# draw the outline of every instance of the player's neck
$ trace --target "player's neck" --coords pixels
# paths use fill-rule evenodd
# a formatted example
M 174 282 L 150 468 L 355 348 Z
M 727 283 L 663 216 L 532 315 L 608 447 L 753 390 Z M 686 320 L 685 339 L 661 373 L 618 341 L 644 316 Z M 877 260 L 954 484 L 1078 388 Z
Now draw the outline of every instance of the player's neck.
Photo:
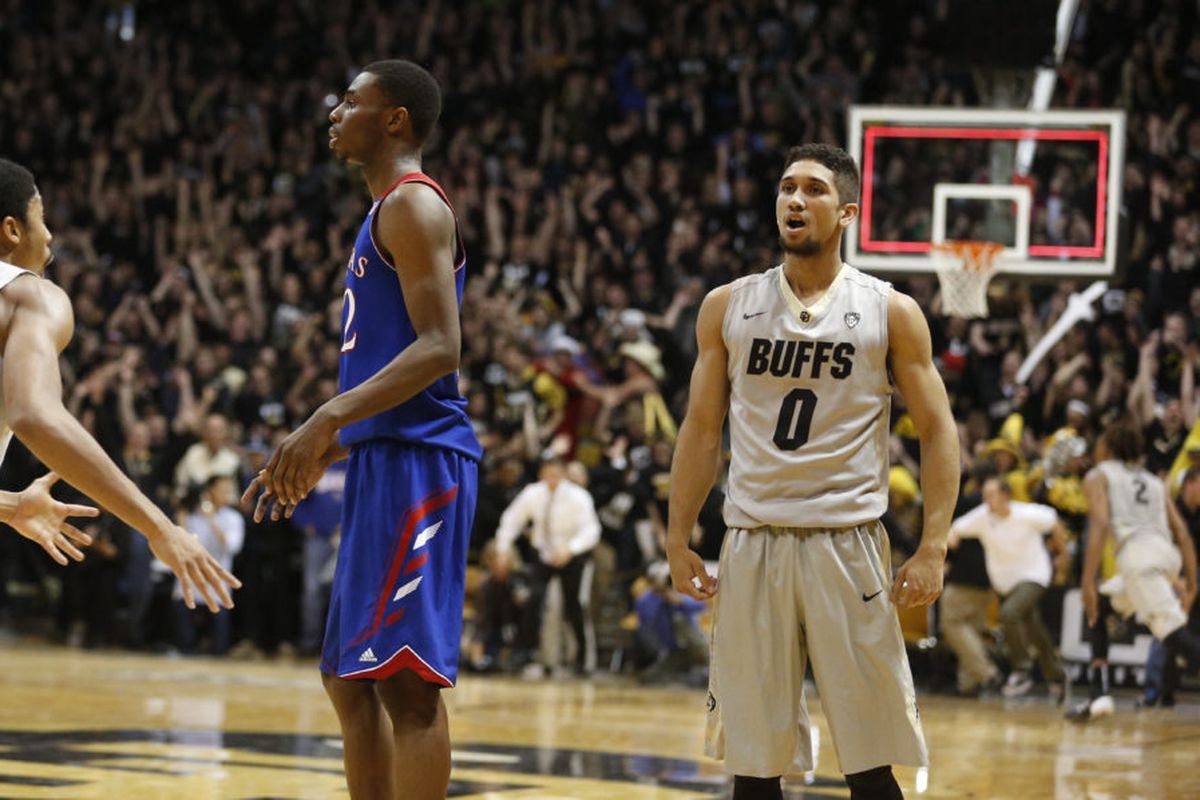
M 30 265 L 21 263 L 15 257 L 16 251 L 10 251 L 7 253 L 0 253 L 0 261 L 28 271 L 38 275 L 43 275 L 47 264 Z
M 835 250 L 829 253 L 823 253 L 810 257 L 804 257 L 788 253 L 784 258 L 783 269 L 788 282 L 796 296 L 801 299 L 821 294 L 831 286 L 843 265 L 839 252 Z
M 364 163 L 362 167 L 363 174 L 372 197 L 379 198 L 403 176 L 415 172 L 421 172 L 421 161 L 419 153 L 406 152 L 404 153 L 391 153 L 375 162 Z

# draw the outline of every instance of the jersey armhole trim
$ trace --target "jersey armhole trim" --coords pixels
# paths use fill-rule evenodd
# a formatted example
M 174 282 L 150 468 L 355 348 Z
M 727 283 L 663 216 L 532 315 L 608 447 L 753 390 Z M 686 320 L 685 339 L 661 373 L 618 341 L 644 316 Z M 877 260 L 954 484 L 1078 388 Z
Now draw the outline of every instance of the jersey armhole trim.
M 451 212 L 455 225 L 455 233 L 458 252 L 458 257 L 452 272 L 456 274 L 464 268 L 466 263 L 466 249 L 456 212 L 442 188 L 427 175 L 421 172 L 412 172 L 401 177 L 377 199 L 372 210 L 368 231 L 374 248 L 381 259 L 391 270 L 396 271 L 395 263 L 380 245 L 375 235 L 375 220 L 384 200 L 400 185 L 408 183 L 417 183 L 426 186 L 434 191 Z

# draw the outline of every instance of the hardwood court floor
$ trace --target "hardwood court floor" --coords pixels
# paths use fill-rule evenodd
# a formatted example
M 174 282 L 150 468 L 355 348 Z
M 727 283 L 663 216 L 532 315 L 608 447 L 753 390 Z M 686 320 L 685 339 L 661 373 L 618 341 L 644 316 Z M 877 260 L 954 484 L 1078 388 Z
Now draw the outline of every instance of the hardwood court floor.
M 291 798 L 344 798 L 337 727 L 313 666 L 93 653 L 6 645 L 0 653 L 0 798 L 96 798 L 193 800 Z M 584 799 L 677 800 L 721 797 L 724 781 L 716 765 L 702 757 L 703 691 L 642 687 L 610 679 L 533 682 L 466 676 L 448 696 L 455 742 L 452 797 L 480 800 Z M 905 768 L 897 771 L 907 798 L 1071 798 L 1168 800 L 1200 797 L 1200 707 L 1188 704 L 1173 711 L 1134 712 L 1126 699 L 1112 718 L 1084 727 L 1067 723 L 1044 699 L 970 701 L 924 696 L 921 707 L 933 761 L 927 773 Z M 838 775 L 819 703 L 812 704 L 820 735 L 819 765 L 810 782 L 789 782 L 789 798 L 843 798 L 848 795 Z

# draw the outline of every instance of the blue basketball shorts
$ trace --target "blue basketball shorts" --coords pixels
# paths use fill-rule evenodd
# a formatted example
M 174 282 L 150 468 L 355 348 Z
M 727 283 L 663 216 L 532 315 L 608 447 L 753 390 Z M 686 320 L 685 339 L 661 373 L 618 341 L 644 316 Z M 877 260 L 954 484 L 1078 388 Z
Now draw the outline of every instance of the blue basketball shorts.
M 476 461 L 451 450 L 413 445 L 395 440 L 375 439 L 353 446 L 346 478 L 342 531 L 321 662 L 323 673 L 349 679 L 382 679 L 408 668 L 430 683 L 450 688 L 456 680 L 462 626 L 466 562 L 477 493 L 478 467 Z

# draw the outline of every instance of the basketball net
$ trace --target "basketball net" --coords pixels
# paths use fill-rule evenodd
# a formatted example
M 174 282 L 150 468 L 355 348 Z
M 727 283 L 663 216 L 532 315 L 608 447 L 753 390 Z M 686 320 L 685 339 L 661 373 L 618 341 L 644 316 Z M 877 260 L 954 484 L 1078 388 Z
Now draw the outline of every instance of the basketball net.
M 931 245 L 931 256 L 935 263 L 941 289 L 941 313 L 945 316 L 968 318 L 983 318 L 988 316 L 987 295 L 987 286 L 999 266 L 999 258 L 1004 249 L 1003 245 L 995 242 L 968 240 L 949 240 Z

